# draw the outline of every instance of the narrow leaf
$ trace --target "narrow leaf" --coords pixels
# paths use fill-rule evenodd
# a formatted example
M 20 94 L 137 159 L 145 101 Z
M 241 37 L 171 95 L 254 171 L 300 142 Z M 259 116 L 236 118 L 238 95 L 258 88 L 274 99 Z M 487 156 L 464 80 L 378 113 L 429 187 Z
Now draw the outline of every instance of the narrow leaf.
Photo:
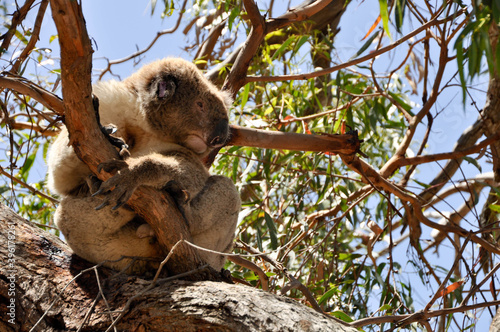
M 278 49 L 273 55 L 271 60 L 275 60 L 277 58 L 282 55 L 287 48 L 296 38 L 297 37 L 293 35 L 287 39 Z
M 464 159 L 464 160 L 473 165 L 480 171 L 478 172 L 482 172 L 482 169 L 480 165 L 476 159 L 466 156 L 462 158 Z
M 332 288 L 325 293 L 321 297 L 318 302 L 318 304 L 322 304 L 332 297 L 338 290 L 336 288 Z
M 401 29 L 403 22 L 404 14 L 406 6 L 406 0 L 396 0 L 395 7 L 395 22 L 398 33 L 402 33 Z
M 265 213 L 265 218 L 266 224 L 268 228 L 271 242 L 271 248 L 274 250 L 276 250 L 278 246 L 277 233 L 276 225 L 275 225 L 274 221 L 268 213 Z
M 452 284 L 448 286 L 439 293 L 439 296 L 442 297 L 454 291 L 460 287 L 464 282 L 463 280 L 458 280 L 460 281 L 455 282 Z
M 390 34 L 389 25 L 389 18 L 388 11 L 387 0 L 379 0 L 380 10 L 380 14 L 385 32 L 386 32 L 388 37 L 392 39 Z
M 373 31 L 378 25 L 381 19 L 381 16 L 379 15 L 376 20 L 372 25 L 365 36 L 361 39 L 363 40 L 367 38 Z
M 349 60 L 351 60 L 357 57 L 363 53 L 372 43 L 375 38 L 377 38 L 380 32 L 381 31 L 378 31 L 366 41 L 362 46 Z
M 333 316 L 345 322 L 349 322 L 347 323 L 353 322 L 353 319 L 349 316 L 343 312 L 341 311 L 334 311 L 330 313 Z

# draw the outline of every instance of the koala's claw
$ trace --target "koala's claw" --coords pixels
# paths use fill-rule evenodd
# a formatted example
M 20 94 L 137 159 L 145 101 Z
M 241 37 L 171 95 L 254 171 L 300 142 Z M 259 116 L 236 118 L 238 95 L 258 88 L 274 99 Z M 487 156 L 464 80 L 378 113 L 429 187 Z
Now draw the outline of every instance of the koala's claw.
M 89 175 L 86 179 L 86 182 L 89 188 L 90 192 L 90 194 L 94 194 L 99 188 L 102 183 L 102 181 L 97 178 L 97 177 L 93 175 Z
M 113 159 L 99 164 L 97 168 L 97 172 L 99 173 L 103 170 L 108 173 L 111 173 L 122 169 L 128 166 L 128 164 L 123 160 Z
M 125 205 L 132 195 L 136 187 L 133 183 L 136 183 L 130 179 L 130 172 L 125 169 L 119 173 L 115 175 L 111 178 L 101 184 L 100 188 L 91 196 L 96 196 L 100 195 L 104 197 L 103 203 L 96 208 L 100 209 L 110 204 L 115 204 L 112 208 L 112 210 L 116 210 Z
M 96 207 L 95 206 L 95 210 L 98 210 L 96 211 L 100 210 L 110 204 L 108 203 L 110 202 L 104 201 L 103 203 Z M 93 194 L 92 196 L 94 196 Z

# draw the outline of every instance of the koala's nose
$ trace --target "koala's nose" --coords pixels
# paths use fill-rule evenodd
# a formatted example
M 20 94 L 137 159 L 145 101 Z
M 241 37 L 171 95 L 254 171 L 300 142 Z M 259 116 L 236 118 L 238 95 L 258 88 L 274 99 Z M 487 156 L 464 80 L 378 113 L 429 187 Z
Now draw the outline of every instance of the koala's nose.
M 209 141 L 209 145 L 213 147 L 216 147 L 221 146 L 225 144 L 228 138 L 229 134 L 229 129 L 228 120 L 226 119 L 222 119 L 217 123 Z

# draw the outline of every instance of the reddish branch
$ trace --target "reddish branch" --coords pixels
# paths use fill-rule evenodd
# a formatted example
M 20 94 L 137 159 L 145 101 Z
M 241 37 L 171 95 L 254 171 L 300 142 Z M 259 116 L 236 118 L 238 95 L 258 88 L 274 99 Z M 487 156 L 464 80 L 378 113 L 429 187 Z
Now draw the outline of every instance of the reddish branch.
M 10 25 L 8 31 L 4 35 L 0 36 L 0 39 L 4 39 L 0 47 L 0 54 L 2 54 L 7 50 L 11 43 L 11 41 L 16 32 L 17 28 L 25 18 L 31 7 L 35 1 L 33 0 L 27 0 L 21 8 L 18 8 L 14 14 Z
M 356 134 L 332 135 L 310 135 L 294 133 L 288 133 L 273 131 L 268 131 L 246 128 L 232 125 L 231 128 L 231 137 L 229 145 L 243 146 L 298 151 L 330 152 L 349 155 L 354 153 L 359 150 L 360 144 Z
M 453 233 L 463 237 L 470 236 L 471 241 L 481 246 L 490 253 L 500 254 L 500 247 L 490 243 L 477 235 L 457 225 L 443 225 L 432 221 L 423 215 L 423 203 L 419 198 L 412 194 L 405 191 L 396 185 L 390 182 L 368 164 L 355 155 L 345 156 L 347 155 L 340 155 L 344 163 L 351 169 L 361 175 L 365 181 L 373 186 L 378 190 L 383 190 L 392 194 L 399 198 L 403 203 L 411 205 L 413 209 L 413 216 L 409 215 L 409 219 L 414 217 L 421 223 L 431 228 L 447 233 Z
M 14 63 L 10 71 L 13 73 L 18 73 L 19 69 L 22 64 L 31 53 L 35 47 L 38 40 L 42 22 L 45 14 L 46 9 L 48 5 L 48 0 L 44 0 L 40 2 L 40 6 L 35 22 L 31 35 L 30 39 L 28 43 Z
M 248 69 L 253 58 L 257 52 L 265 36 L 271 32 L 289 25 L 296 22 L 307 20 L 326 6 L 332 2 L 332 0 L 325 0 L 317 1 L 312 4 L 292 9 L 280 17 L 266 21 L 262 15 L 256 3 L 252 0 L 243 0 L 244 6 L 247 12 L 248 17 L 251 23 L 251 30 L 243 46 L 239 52 L 232 68 L 223 86 L 223 89 L 229 91 L 234 95 L 238 92 L 240 88 L 248 82 L 247 75 Z
M 44 89 L 36 84 L 25 79 L 25 78 L 7 73 L 1 73 L 8 76 L 0 76 L 0 87 L 12 90 L 24 95 L 29 96 L 39 102 L 47 108 L 52 110 L 59 115 L 64 115 L 64 106 L 61 99 L 56 95 Z

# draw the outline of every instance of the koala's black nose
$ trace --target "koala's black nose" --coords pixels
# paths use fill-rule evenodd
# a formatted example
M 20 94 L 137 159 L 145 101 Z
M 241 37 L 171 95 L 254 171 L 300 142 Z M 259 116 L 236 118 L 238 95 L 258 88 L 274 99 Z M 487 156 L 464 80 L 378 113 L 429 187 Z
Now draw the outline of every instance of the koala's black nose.
M 214 131 L 213 131 L 209 141 L 209 145 L 213 147 L 216 147 L 221 146 L 225 144 L 229 136 L 229 128 L 228 121 L 227 119 L 223 119 L 216 123 L 216 125 Z

